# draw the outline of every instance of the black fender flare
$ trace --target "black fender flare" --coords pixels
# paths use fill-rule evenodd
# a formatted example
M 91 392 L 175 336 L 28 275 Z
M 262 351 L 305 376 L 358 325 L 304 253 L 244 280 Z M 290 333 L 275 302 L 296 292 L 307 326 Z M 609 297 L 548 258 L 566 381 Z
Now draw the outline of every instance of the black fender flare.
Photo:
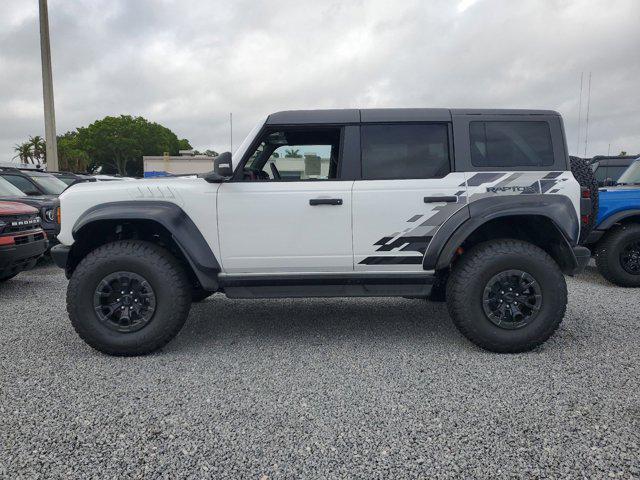
M 596 228 L 598 230 L 607 230 L 612 227 L 617 223 L 627 218 L 631 217 L 636 216 L 640 217 L 640 209 L 631 209 L 629 210 L 624 210 L 616 213 L 608 217 L 599 224 Z
M 428 270 L 439 270 L 447 267 L 454 257 L 457 248 L 476 230 L 485 223 L 498 218 L 516 216 L 541 216 L 549 218 L 561 234 L 566 247 L 570 253 L 569 263 L 577 265 L 577 260 L 572 249 L 577 243 L 579 231 L 579 220 L 572 202 L 569 198 L 563 195 L 540 194 L 514 196 L 510 195 L 485 197 L 470 203 L 453 214 L 438 230 L 429 244 L 423 260 L 423 267 Z
M 72 232 L 74 239 L 78 239 L 82 229 L 95 222 L 108 221 L 145 220 L 157 222 L 168 231 L 182 252 L 200 283 L 205 290 L 214 291 L 218 288 L 218 273 L 222 270 L 214 254 L 198 228 L 184 210 L 174 203 L 162 201 L 118 201 L 100 204 L 90 208 L 77 219 L 73 227 Z

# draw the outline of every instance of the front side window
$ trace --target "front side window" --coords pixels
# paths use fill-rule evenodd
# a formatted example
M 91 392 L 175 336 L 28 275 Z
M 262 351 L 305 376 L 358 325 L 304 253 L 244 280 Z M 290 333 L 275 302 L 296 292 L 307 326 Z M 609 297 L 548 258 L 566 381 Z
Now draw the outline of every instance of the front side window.
M 361 126 L 362 170 L 363 179 L 373 180 L 386 179 L 418 179 L 441 178 L 447 175 L 450 171 L 448 136 L 448 128 L 446 124 L 381 124 Z
M 338 163 L 340 155 L 340 129 L 336 128 L 318 129 L 297 129 L 272 131 L 264 134 L 259 145 L 245 164 L 244 171 L 244 179 L 250 181 L 286 181 L 329 180 L 338 178 Z
M 622 174 L 627 170 L 628 166 L 609 166 L 607 172 L 607 178 L 608 178 L 613 182 L 617 182 Z
M 519 167 L 550 166 L 554 165 L 554 157 L 550 130 L 547 122 L 487 121 L 489 122 L 470 122 L 470 135 L 471 161 L 474 166 L 483 167 Z

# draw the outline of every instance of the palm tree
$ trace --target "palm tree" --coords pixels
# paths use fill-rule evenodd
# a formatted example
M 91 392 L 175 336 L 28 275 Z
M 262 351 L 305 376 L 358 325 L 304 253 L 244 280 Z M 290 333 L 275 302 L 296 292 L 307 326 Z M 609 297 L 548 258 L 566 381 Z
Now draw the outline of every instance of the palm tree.
M 35 136 L 30 136 L 28 143 L 30 143 L 33 152 L 33 156 L 32 158 L 40 163 L 46 163 L 46 144 L 43 138 L 37 135 Z
M 33 160 L 33 156 L 32 145 L 29 141 L 21 144 L 17 144 L 14 146 L 14 150 L 17 154 L 12 158 L 18 158 L 23 163 L 29 163 L 30 160 Z
M 299 149 L 289 149 L 285 151 L 285 157 L 290 158 L 301 158 L 301 156 L 299 153 Z

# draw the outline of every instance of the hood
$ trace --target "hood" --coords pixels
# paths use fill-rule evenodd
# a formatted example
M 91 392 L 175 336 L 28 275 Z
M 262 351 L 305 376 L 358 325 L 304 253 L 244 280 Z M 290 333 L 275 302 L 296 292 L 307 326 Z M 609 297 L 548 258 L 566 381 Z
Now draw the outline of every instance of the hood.
M 50 207 L 55 205 L 57 197 L 53 196 L 0 196 L 0 201 L 6 201 L 15 202 L 28 205 L 39 208 L 42 207 Z
M 37 209 L 25 204 L 13 202 L 0 201 L 0 215 L 9 215 L 11 216 L 16 215 L 37 214 L 38 210 Z

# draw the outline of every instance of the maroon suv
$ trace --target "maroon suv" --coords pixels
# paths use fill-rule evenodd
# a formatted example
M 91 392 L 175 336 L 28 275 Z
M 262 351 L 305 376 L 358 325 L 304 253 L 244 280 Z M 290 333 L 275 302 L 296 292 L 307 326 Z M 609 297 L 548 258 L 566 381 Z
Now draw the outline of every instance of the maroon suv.
M 40 226 L 41 220 L 37 209 L 27 205 L 13 202 L 0 202 L 0 282 L 6 281 L 22 271 L 33 267 L 40 256 L 46 251 L 48 243 L 46 235 Z

